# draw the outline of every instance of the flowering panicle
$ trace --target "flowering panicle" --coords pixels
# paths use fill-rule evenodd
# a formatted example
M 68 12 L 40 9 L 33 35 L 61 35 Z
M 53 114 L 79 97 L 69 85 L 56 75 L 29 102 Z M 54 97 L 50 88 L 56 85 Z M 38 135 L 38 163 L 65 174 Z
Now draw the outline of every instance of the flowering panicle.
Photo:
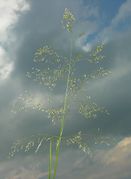
M 34 67 L 27 73 L 27 77 L 32 79 L 40 84 L 45 86 L 51 90 L 49 94 L 52 94 L 52 89 L 56 89 L 62 84 L 63 89 L 65 90 L 62 95 L 62 102 L 60 101 L 54 104 L 50 102 L 50 97 L 48 102 L 44 105 L 43 100 L 38 100 L 33 96 L 28 94 L 27 92 L 19 97 L 14 106 L 18 111 L 22 111 L 31 108 L 43 112 L 47 113 L 47 118 L 50 118 L 54 124 L 56 120 L 60 122 L 60 132 L 58 136 L 40 135 L 23 140 L 19 140 L 13 145 L 11 149 L 10 156 L 14 156 L 15 153 L 21 151 L 28 152 L 32 150 L 36 153 L 40 150 L 44 143 L 46 142 L 50 143 L 50 156 L 49 179 L 51 175 L 52 151 L 52 143 L 56 144 L 56 159 L 54 167 L 54 174 L 53 179 L 57 178 L 56 177 L 56 172 L 57 168 L 59 151 L 61 142 L 64 142 L 68 145 L 77 145 L 79 149 L 90 154 L 90 148 L 88 144 L 88 136 L 84 141 L 82 132 L 79 132 L 73 136 L 63 137 L 64 121 L 72 109 L 72 105 L 75 100 L 75 107 L 73 106 L 76 111 L 74 112 L 81 114 L 84 118 L 89 119 L 97 118 L 97 113 L 102 113 L 109 114 L 108 111 L 94 103 L 87 94 L 88 87 L 87 85 L 90 80 L 95 80 L 106 76 L 111 73 L 102 67 L 100 62 L 104 61 L 104 55 L 102 54 L 104 46 L 103 45 L 99 45 L 91 52 L 88 60 L 84 53 L 72 53 L 72 45 L 71 43 L 70 55 L 69 57 L 60 55 L 52 48 L 48 45 L 44 45 L 43 47 L 37 49 L 34 55 Z M 68 32 L 72 32 L 75 21 L 75 17 L 69 9 L 65 8 L 62 22 L 63 26 Z M 95 63 L 95 71 L 91 72 L 81 70 L 82 66 L 89 65 L 89 61 L 91 63 Z M 99 140 L 92 140 L 97 144 Z M 77 72 L 77 67 L 81 69 Z M 104 142 L 104 139 L 99 139 Z
M 69 9 L 65 8 L 65 11 L 64 11 L 62 23 L 64 28 L 69 32 L 72 32 L 73 25 L 75 20 L 75 18 L 71 11 Z

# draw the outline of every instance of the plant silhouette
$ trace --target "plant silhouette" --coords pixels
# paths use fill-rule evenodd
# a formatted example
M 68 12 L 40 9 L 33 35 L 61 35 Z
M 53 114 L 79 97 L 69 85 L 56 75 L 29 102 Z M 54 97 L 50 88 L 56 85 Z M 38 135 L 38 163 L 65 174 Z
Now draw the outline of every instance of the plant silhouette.
M 62 143 L 66 143 L 68 145 L 76 145 L 80 149 L 90 154 L 90 148 L 87 142 L 87 135 L 82 133 L 81 131 L 71 136 L 63 136 L 64 125 L 65 121 L 75 106 L 75 111 L 83 116 L 83 118 L 88 119 L 96 118 L 97 113 L 104 113 L 108 115 L 108 111 L 103 107 L 98 106 L 91 98 L 87 93 L 86 87 L 89 81 L 109 75 L 110 71 L 101 67 L 101 64 L 104 59 L 104 55 L 102 54 L 104 46 L 103 44 L 96 45 L 94 49 L 88 55 L 83 53 L 73 53 L 73 38 L 72 40 L 73 27 L 76 22 L 76 20 L 73 14 L 69 9 L 65 8 L 65 10 L 63 14 L 62 25 L 67 32 L 69 36 L 70 42 L 70 48 L 68 56 L 64 56 L 60 55 L 51 47 L 47 44 L 40 48 L 35 51 L 34 57 L 34 61 L 35 65 L 30 72 L 27 72 L 27 77 L 33 79 L 38 82 L 42 85 L 46 86 L 51 92 L 61 85 L 65 87 L 62 100 L 63 101 L 56 105 L 51 95 L 48 99 L 48 104 L 47 108 L 43 103 L 35 102 L 34 104 L 34 99 L 32 95 L 25 91 L 23 95 L 20 95 L 15 103 L 13 110 L 17 112 L 19 111 L 28 110 L 28 108 L 32 108 L 42 112 L 46 113 L 53 123 L 60 122 L 60 126 L 59 135 L 55 136 L 48 134 L 44 134 L 32 135 L 31 137 L 18 140 L 12 145 L 11 150 L 9 154 L 10 157 L 14 157 L 15 153 L 23 150 L 25 152 L 33 151 L 37 153 L 45 142 L 49 144 L 49 160 L 48 179 L 56 179 L 57 172 L 60 147 Z M 95 71 L 89 73 L 85 70 L 81 70 L 77 71 L 78 67 L 82 68 L 82 64 L 87 65 L 91 63 L 95 65 Z M 110 139 L 99 136 L 100 137 L 91 135 L 94 136 L 90 139 L 95 143 L 110 143 Z M 53 162 L 53 153 L 55 150 L 55 158 Z M 54 168 L 52 167 L 54 162 Z M 52 147 L 55 146 L 55 149 Z

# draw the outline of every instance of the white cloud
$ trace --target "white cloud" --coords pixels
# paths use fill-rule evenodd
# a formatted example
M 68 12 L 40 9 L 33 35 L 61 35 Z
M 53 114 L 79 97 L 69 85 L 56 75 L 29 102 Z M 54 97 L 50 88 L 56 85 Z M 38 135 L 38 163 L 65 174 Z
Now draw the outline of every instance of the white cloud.
M 44 92 L 42 95 L 42 93 L 38 91 L 34 92 L 30 92 L 26 91 L 22 94 L 18 96 L 20 97 L 17 97 L 13 102 L 14 106 L 12 110 L 13 114 L 14 113 L 20 112 L 24 110 L 25 111 L 27 111 L 31 109 L 32 111 L 32 109 L 45 112 L 45 109 L 49 109 L 54 107 L 56 108 L 60 106 L 63 102 L 63 95 L 54 95 L 50 93 Z
M 12 26 L 16 24 L 19 18 L 20 14 L 21 13 L 30 9 L 30 7 L 28 3 L 24 0 L 1 0 L 0 5 L 0 81 L 3 80 L 7 79 L 10 75 L 11 71 L 12 72 L 14 64 L 13 65 L 13 60 L 15 59 L 11 59 L 10 55 L 8 51 L 9 50 L 5 50 L 4 46 L 8 44 L 10 44 L 9 48 L 11 45 L 12 39 L 14 38 L 10 31 L 12 27 Z M 15 53 L 14 56 L 15 58 Z
M 111 21 L 108 27 L 107 25 L 99 34 L 98 33 L 99 39 L 98 38 L 94 39 L 95 40 L 91 43 L 89 42 L 88 41 L 86 45 L 82 46 L 82 49 L 87 52 L 91 49 L 94 44 L 96 44 L 99 40 L 106 44 L 107 43 L 113 39 L 113 40 L 117 37 L 122 35 L 124 35 L 120 33 L 122 32 L 117 29 L 118 25 L 126 21 L 128 19 L 126 18 L 131 18 L 131 0 L 128 0 L 124 2 L 120 7 L 117 14 L 114 17 Z M 85 38 L 88 38 L 88 34 L 87 37 Z M 121 31 L 120 27 L 119 28 Z M 81 45 L 83 45 L 82 43 Z
M 91 179 L 103 179 L 107 178 L 114 179 L 118 179 L 131 178 L 131 171 L 130 173 L 131 162 L 130 158 L 131 154 L 131 137 L 126 137 L 118 143 L 115 147 L 111 149 L 107 152 L 105 152 L 105 153 L 101 159 L 99 157 L 100 166 L 101 164 L 100 170 L 98 169 L 99 170 L 95 172 L 88 178 Z
M 4 79 L 8 78 L 9 75 L 13 69 L 13 62 L 10 62 L 7 54 L 5 50 L 1 47 L 0 48 L 0 80 L 6 80 Z
M 45 163 L 45 159 L 42 157 L 37 156 L 37 158 L 33 156 L 29 156 L 29 157 L 16 158 L 13 160 L 6 161 L 4 162 L 0 162 L 0 170 L 1 176 L 0 174 L 0 179 L 19 179 L 17 178 L 26 179 L 34 179 L 43 177 L 47 177 L 48 176 L 48 172 L 44 170 L 41 171 L 38 166 L 42 166 L 43 164 L 43 160 Z
M 83 170 L 83 173 L 86 173 L 86 177 L 83 178 L 92 179 L 103 179 L 107 178 L 114 179 L 127 179 L 131 178 L 131 171 L 130 173 L 131 162 L 130 158 L 131 154 L 131 137 L 126 137 L 116 144 L 117 145 L 108 150 L 98 150 L 94 156 L 92 165 L 83 164 L 83 160 L 78 164 L 83 167 L 80 168 Z M 80 178 L 80 177 L 81 176 L 77 177 Z M 86 163 L 88 162 L 87 160 Z M 75 178 L 77 178 L 76 176 Z M 79 160 L 80 162 L 80 159 Z
M 104 161 L 106 164 L 107 165 L 113 165 L 117 166 L 119 163 L 119 167 L 120 165 L 123 166 L 126 164 L 127 166 L 128 161 L 131 165 L 131 162 L 128 157 L 129 157 L 130 154 L 131 156 L 131 137 L 127 137 L 125 138 L 121 141 L 112 149 L 108 152 L 107 153 L 105 157 L 104 156 Z
M 28 178 L 29 179 L 34 179 L 46 176 L 47 177 L 48 176 L 48 172 L 41 172 L 38 170 L 28 170 L 23 167 L 21 167 L 16 170 L 14 170 L 11 172 L 10 173 L 7 177 L 6 179 L 18 179 L 19 178 L 24 179 Z
M 78 26 L 76 31 L 77 35 L 75 43 L 76 47 L 80 48 L 86 52 L 90 51 L 92 46 L 92 43 L 91 45 L 92 41 L 91 43 L 86 43 L 88 36 L 93 33 L 97 30 L 98 26 L 96 23 L 96 22 L 83 21 L 85 22 L 78 24 Z
M 98 35 L 102 42 L 103 41 L 105 45 L 105 48 L 107 48 L 103 51 L 107 52 L 104 54 L 106 58 L 107 63 L 109 61 L 108 58 L 112 61 L 108 63 L 111 64 L 111 68 L 108 69 L 112 71 L 111 72 L 112 74 L 107 77 L 95 81 L 90 84 L 89 90 L 96 93 L 96 91 L 100 90 L 103 91 L 103 89 L 109 89 L 113 92 L 112 93 L 115 91 L 112 91 L 114 86 L 116 88 L 115 84 L 120 81 L 123 83 L 123 77 L 129 76 L 131 72 L 130 53 L 128 49 L 129 49 L 130 43 L 130 30 L 125 32 L 116 30 L 116 28 L 120 23 L 124 21 L 126 22 L 127 18 L 131 16 L 131 0 L 127 0 L 121 5 L 118 11 L 118 12 L 112 20 L 109 26 L 105 27 Z M 86 52 L 89 52 L 97 41 L 97 39 L 95 39 L 92 44 L 90 42 L 80 47 Z M 130 25 L 129 23 L 129 27 L 130 29 Z M 107 50 L 108 47 L 108 52 Z M 110 55 L 109 53 L 110 51 Z
M 100 149 L 95 153 L 93 158 L 91 162 L 86 154 L 81 153 L 79 150 L 67 150 L 63 151 L 59 158 L 59 163 L 62 165 L 59 165 L 58 173 L 57 173 L 59 177 L 64 179 L 67 178 L 72 178 L 78 179 L 82 178 L 93 179 L 103 179 L 107 178 L 114 179 L 119 179 L 130 178 L 131 176 L 130 168 L 131 164 L 130 155 L 131 157 L 131 137 L 126 137 L 116 144 L 115 146 L 108 150 Z M 45 177 L 45 179 L 48 175 L 47 168 L 48 155 L 42 154 L 38 155 L 40 156 L 32 155 L 27 156 L 29 157 L 21 157 L 17 158 L 17 157 L 13 160 L 2 162 L 0 164 L 0 172 L 2 177 L 6 179 L 10 179 L 25 178 L 32 179 L 41 177 Z
M 124 3 L 123 3 L 119 9 L 118 13 L 117 14 L 112 21 L 112 25 L 115 26 L 119 24 L 119 22 L 124 21 L 127 17 L 131 17 L 131 0 L 128 0 Z
M 119 30 L 117 29 L 116 31 L 116 29 L 119 25 L 121 23 L 125 21 L 126 21 L 127 18 L 131 17 L 131 1 L 129 0 L 128 0 L 122 4 L 119 9 L 117 14 L 116 15 L 112 20 L 109 26 L 105 27 L 100 33 L 101 39 L 104 41 L 102 42 L 107 42 L 119 36 L 119 35 L 121 36 L 122 35 L 120 31 L 119 33 L 120 28 L 119 26 Z
M 9 32 L 8 33 L 9 28 L 17 22 L 19 17 L 19 13 L 29 10 L 29 4 L 24 0 L 1 0 L 0 5 L 0 41 L 3 40 L 7 40 L 8 38 L 8 34 Z

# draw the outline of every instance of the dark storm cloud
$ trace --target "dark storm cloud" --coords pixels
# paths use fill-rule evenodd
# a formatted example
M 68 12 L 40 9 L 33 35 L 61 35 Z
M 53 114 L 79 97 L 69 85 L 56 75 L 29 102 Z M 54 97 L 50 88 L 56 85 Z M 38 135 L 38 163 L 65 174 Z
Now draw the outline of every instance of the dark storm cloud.
M 60 51 L 64 51 L 64 49 L 68 48 L 69 41 L 67 33 L 64 33 L 64 31 L 61 25 L 62 15 L 64 11 L 65 7 L 70 8 L 75 15 L 76 19 L 80 20 L 83 13 L 86 13 L 86 7 L 82 7 L 82 1 L 76 1 L 74 4 L 74 1 L 60 1 L 58 0 L 54 2 L 54 1 L 49 0 L 47 1 L 39 1 L 39 3 L 35 1 L 31 1 L 31 11 L 20 19 L 19 24 L 18 22 L 15 28 L 16 34 L 16 35 L 20 36 L 20 41 L 22 41 L 22 43 L 17 53 L 16 67 L 14 73 L 15 76 L 19 74 L 21 74 L 21 76 L 29 70 L 33 64 L 33 55 L 36 49 L 42 45 L 46 44 L 46 43 L 52 46 L 57 50 Z M 95 26 L 95 24 L 87 21 L 86 23 L 84 20 L 84 28 L 88 31 L 94 30 Z M 75 29 L 80 33 L 80 26 Z M 89 30 L 87 30 L 88 27 Z M 89 14 L 89 9 L 88 12 Z M 66 52 L 61 52 L 64 53 Z
M 13 142 L 18 138 L 29 136 L 38 132 L 51 133 L 55 133 L 58 128 L 58 123 L 53 128 L 51 122 L 44 113 L 29 110 L 26 112 L 20 112 L 13 116 L 11 113 L 12 104 L 20 94 L 26 89 L 32 92 L 34 99 L 38 99 L 36 94 L 40 94 L 42 99 L 46 102 L 46 96 L 48 91 L 26 78 L 25 73 L 30 70 L 33 65 L 33 55 L 36 49 L 45 43 L 45 41 L 53 46 L 57 50 L 63 54 L 66 54 L 68 47 L 68 38 L 67 33 L 63 32 L 60 22 L 65 7 L 66 7 L 72 10 L 78 20 L 83 22 L 78 22 L 75 29 L 74 38 L 81 32 L 85 32 L 87 29 L 87 36 L 92 32 L 96 31 L 99 26 L 97 17 L 99 12 L 97 7 L 93 8 L 91 5 L 83 6 L 83 1 L 81 0 L 73 1 L 75 0 L 57 0 L 55 1 L 51 0 L 41 1 L 32 0 L 30 3 L 30 11 L 19 17 L 19 21 L 12 27 L 10 32 L 12 33 L 16 40 L 7 45 L 11 53 L 11 57 L 14 64 L 14 69 L 9 79 L 3 83 L 0 83 L 0 127 L 1 159 L 3 159 L 8 152 L 12 142 Z M 104 64 L 105 67 L 109 68 L 112 72 L 111 76 L 101 79 L 95 80 L 89 83 L 88 89 L 89 93 L 98 104 L 105 107 L 110 113 L 111 116 L 99 115 L 97 119 L 87 121 L 80 116 L 71 113 L 71 120 L 67 120 L 65 126 L 66 128 L 64 132 L 69 135 L 81 130 L 86 133 L 98 132 L 97 131 L 99 127 L 102 135 L 111 135 L 116 138 L 120 136 L 124 137 L 131 134 L 130 128 L 131 124 L 130 120 L 131 114 L 130 105 L 131 107 L 131 86 L 130 82 L 131 70 L 131 64 L 130 60 L 131 56 L 130 50 L 131 40 L 130 26 L 124 31 L 120 30 L 118 34 L 115 28 L 116 28 L 116 24 L 125 18 L 129 13 L 130 7 L 126 13 L 126 6 L 130 6 L 130 1 L 122 5 L 118 13 L 110 25 L 103 30 L 99 35 L 101 39 L 105 42 L 105 46 L 104 53 L 106 57 Z M 125 138 L 117 145 L 108 151 L 103 150 L 95 156 L 94 163 L 77 151 L 63 151 L 60 160 L 61 165 L 59 171 L 58 178 L 76 178 L 103 179 L 107 178 L 116 179 L 127 179 L 131 177 L 129 168 L 131 164 L 128 157 L 130 154 L 130 138 Z M 18 177 L 31 179 L 36 178 L 47 178 L 47 157 L 45 152 L 44 159 L 40 156 L 25 158 L 21 157 L 12 161 L 1 162 L 0 166 L 1 179 L 14 178 Z M 88 42 L 85 46 L 85 36 L 84 39 L 76 39 L 75 44 L 78 49 L 84 49 L 88 54 Z M 90 17 L 95 16 L 95 21 L 91 22 L 86 16 Z M 58 95 L 59 96 L 54 96 L 56 102 L 62 97 Z M 89 45 L 92 49 L 93 44 L 89 42 Z M 110 161 L 116 156 L 115 162 Z M 12 51 L 11 46 L 15 46 Z M 36 163 L 33 162 L 35 159 Z
M 61 26 L 61 22 L 63 12 L 65 8 L 65 7 L 69 7 L 76 16 L 77 20 L 83 19 L 86 14 L 87 7 L 83 7 L 82 4 L 83 5 L 82 1 L 76 1 L 74 4 L 74 1 L 54 1 L 56 2 L 48 1 L 39 1 L 39 3 L 35 2 L 37 1 L 32 1 L 31 4 L 31 10 L 26 14 L 21 17 L 19 21 L 16 25 L 14 29 L 15 34 L 18 39 L 20 44 L 16 54 L 15 68 L 12 74 L 12 78 L 14 81 L 17 80 L 21 82 L 21 87 L 30 91 L 41 92 L 45 95 L 46 91 L 45 89 L 40 87 L 35 83 L 28 79 L 27 79 L 25 75 L 27 71 L 29 71 L 34 64 L 33 61 L 33 55 L 36 49 L 42 45 L 43 45 L 43 41 L 45 41 L 49 44 L 53 45 L 58 51 L 62 51 L 62 54 L 65 54 L 64 48 L 67 49 L 68 47 L 69 40 L 67 34 L 67 33 L 62 32 L 64 31 L 62 27 Z M 96 30 L 96 26 L 94 22 L 93 23 L 89 21 L 83 21 L 83 23 L 80 27 L 79 24 L 81 22 L 78 22 L 78 26 L 76 26 L 76 32 L 77 36 L 80 32 L 80 30 L 85 30 L 84 28 L 88 27 L 88 30 L 86 29 L 87 32 L 94 31 L 95 28 Z M 22 126 L 21 130 L 26 131 L 26 129 L 30 131 L 30 130 L 34 129 L 35 124 L 36 119 L 31 118 L 27 115 L 26 115 L 28 119 L 26 120 L 22 120 L 22 122 L 20 122 Z M 93 9 L 89 8 L 87 14 L 89 16 L 93 14 Z M 28 123 L 30 123 L 30 129 L 28 129 Z M 37 113 L 37 118 L 41 118 Z M 97 11 L 95 8 L 94 12 Z M 45 118 L 44 115 L 43 118 Z M 90 25 L 89 27 L 87 26 Z
M 10 141 L 14 140 L 18 138 L 24 134 L 36 133 L 38 131 L 49 131 L 50 123 L 45 116 L 46 115 L 36 113 L 35 115 L 30 111 L 27 113 L 21 113 L 14 116 L 11 114 L 12 104 L 15 100 L 24 90 L 28 89 L 36 93 L 43 92 L 43 88 L 38 88 L 37 84 L 33 83 L 26 78 L 26 72 L 32 67 L 33 63 L 33 54 L 36 48 L 38 48 L 41 44 L 42 46 L 45 39 L 49 44 L 54 44 L 58 50 L 59 49 L 58 45 L 62 45 L 66 43 L 67 34 L 61 33 L 62 29 L 60 21 L 65 7 L 69 7 L 74 12 L 77 17 L 81 17 L 81 12 L 82 8 L 84 13 L 86 12 L 82 5 L 82 1 L 76 1 L 74 4 L 74 1 L 58 1 L 54 2 L 50 1 L 39 1 L 39 3 L 35 1 L 30 1 L 30 9 L 27 5 L 23 6 L 21 2 L 20 7 L 24 12 L 23 8 L 29 10 L 24 14 L 19 14 L 19 11 L 15 12 L 15 9 L 13 5 L 13 10 L 14 16 L 19 15 L 18 21 L 12 22 L 11 20 L 11 27 L 9 31 L 9 35 L 6 35 L 10 37 L 7 42 L 5 40 L 4 42 L 14 66 L 13 71 L 9 79 L 6 80 L 0 84 L 0 103 L 1 121 L 1 125 L 3 130 L 1 130 L 1 139 L 4 143 L 6 149 L 6 141 Z M 6 128 L 6 132 L 4 132 L 4 128 Z M 13 0 L 12 3 L 16 3 Z M 60 41 L 62 37 L 62 42 Z M 2 138 L 4 134 L 4 139 Z M 45 92 L 42 94 L 45 95 Z
M 130 6 L 130 1 L 125 1 L 127 2 L 123 3 L 118 12 L 111 22 L 111 24 L 103 30 L 100 34 L 101 38 L 105 43 L 105 47 L 104 51 L 105 59 L 104 66 L 111 70 L 112 74 L 105 78 L 100 80 L 93 81 L 86 86 L 90 94 L 96 102 L 102 106 L 105 106 L 108 111 L 110 112 L 110 116 L 98 116 L 98 120 L 93 120 L 88 122 L 83 120 L 79 117 L 75 124 L 76 124 L 75 129 L 80 128 L 87 132 L 90 129 L 95 129 L 99 128 L 102 130 L 103 134 L 108 133 L 106 134 L 111 134 L 117 136 L 122 136 L 131 135 L 130 130 L 131 122 L 130 120 L 131 112 L 130 108 L 131 104 L 131 93 L 130 95 L 131 87 L 130 81 L 131 73 L 131 60 L 130 62 L 131 56 L 130 50 L 131 42 L 131 36 L 130 31 L 131 25 L 129 24 L 123 31 L 120 25 L 121 21 L 125 22 L 130 15 L 130 10 L 128 9 Z M 120 26 L 119 27 L 116 32 L 116 27 Z M 88 45 L 87 48 L 88 50 Z
M 116 37 L 112 40 L 105 44 L 104 54 L 106 58 L 104 64 L 107 68 L 111 70 L 112 74 L 107 77 L 102 79 L 94 80 L 87 84 L 87 91 L 100 106 L 104 106 L 109 112 L 110 114 L 109 116 L 103 115 L 98 115 L 98 118 L 93 120 L 89 120 L 83 119 L 80 115 L 79 117 L 74 114 L 73 119 L 68 125 L 68 132 L 72 132 L 72 127 L 74 131 L 78 131 L 81 130 L 88 133 L 90 130 L 93 131 L 97 131 L 98 128 L 100 128 L 103 135 L 107 134 L 117 136 L 123 136 L 130 135 L 131 133 L 130 129 L 131 123 L 130 116 L 131 118 L 131 92 L 130 94 L 131 88 L 130 80 L 131 78 L 131 60 L 130 62 L 131 56 L 130 50 L 131 42 L 131 36 L 130 32 L 127 31 L 126 33 L 124 32 L 120 34 L 116 35 Z
M 33 56 L 35 49 L 42 45 L 44 40 L 51 44 L 57 49 L 62 48 L 59 50 L 64 52 L 61 53 L 65 53 L 61 46 L 63 45 L 66 49 L 68 41 L 67 38 L 67 34 L 62 32 L 61 24 L 60 23 L 61 17 L 65 7 L 69 7 L 77 16 L 78 19 L 81 19 L 84 14 L 86 17 L 86 11 L 87 7 L 82 7 L 82 1 L 76 1 L 74 4 L 74 1 L 56 1 L 55 3 L 51 1 L 39 1 L 39 4 L 35 1 L 30 1 L 31 10 L 23 16 L 21 16 L 19 21 L 12 30 L 15 34 L 16 38 L 19 39 L 19 44 L 16 52 L 15 68 L 13 72 L 11 77 L 13 82 L 12 86 L 19 82 L 20 84 L 19 90 L 15 89 L 10 89 L 6 96 L 2 102 L 7 103 L 7 101 L 12 101 L 13 97 L 16 98 L 18 93 L 22 93 L 22 89 L 26 89 L 37 92 L 42 92 L 44 88 L 41 88 L 35 83 L 26 78 L 25 74 L 33 65 Z M 109 111 L 112 114 L 108 117 L 104 116 L 98 117 L 97 120 L 87 121 L 80 116 L 76 118 L 76 117 L 71 121 L 67 122 L 67 132 L 73 133 L 73 132 L 81 130 L 85 131 L 92 130 L 96 130 L 100 127 L 103 132 L 112 133 L 117 133 L 118 135 L 125 134 L 129 134 L 130 132 L 129 128 L 130 124 L 130 100 L 128 100 L 130 97 L 130 86 L 129 81 L 130 69 L 129 73 L 125 74 L 121 71 L 122 67 L 122 56 L 125 60 L 124 68 L 126 72 L 127 65 L 129 68 L 128 62 L 130 57 L 129 54 L 130 38 L 130 34 L 123 34 L 123 39 L 119 36 L 113 40 L 108 42 L 105 46 L 105 52 L 106 59 L 103 65 L 114 71 L 113 72 L 112 77 L 107 78 L 90 83 L 89 92 L 100 105 L 105 106 Z M 17 120 L 17 116 L 16 114 L 14 125 L 19 132 L 20 133 L 29 134 L 33 132 L 42 131 L 42 129 L 48 131 L 48 127 L 46 127 L 50 124 L 46 119 L 45 115 L 36 113 L 36 115 L 32 114 L 32 115 L 28 113 L 20 115 L 18 123 Z M 92 26 L 92 31 L 97 28 L 94 26 Z M 87 15 L 90 16 L 90 14 L 88 11 Z M 125 44 L 127 44 L 127 48 L 125 48 Z M 46 91 L 44 90 L 43 96 Z M 94 12 L 97 12 L 96 8 Z M 5 106 L 2 103 L 1 106 Z M 81 15 L 83 9 L 83 14 Z M 88 27 L 88 22 L 86 22 Z M 40 124 L 39 126 L 38 119 Z M 103 118 L 102 120 L 99 118 Z M 7 98 L 5 102 L 4 101 Z
M 105 131 L 110 129 L 110 132 L 114 132 L 121 135 L 128 134 L 129 136 L 130 132 L 131 121 L 130 120 L 131 112 L 130 108 L 131 104 L 131 93 L 130 95 L 131 87 L 130 81 L 131 71 L 131 64 L 130 60 L 131 56 L 129 48 L 131 44 L 130 32 L 124 33 L 124 31 L 121 35 L 121 37 L 119 36 L 110 43 L 110 47 L 106 49 L 108 50 L 108 52 L 106 58 L 108 60 L 106 61 L 111 60 L 112 65 L 110 69 L 111 69 L 112 73 L 109 77 L 102 80 L 101 81 L 99 80 L 95 82 L 94 83 L 93 87 L 90 87 L 91 94 L 102 104 L 106 104 L 105 105 L 110 112 L 110 121 L 108 121 L 107 125 L 102 126 L 105 127 Z M 115 50 L 113 54 L 109 52 L 113 50 L 114 49 Z

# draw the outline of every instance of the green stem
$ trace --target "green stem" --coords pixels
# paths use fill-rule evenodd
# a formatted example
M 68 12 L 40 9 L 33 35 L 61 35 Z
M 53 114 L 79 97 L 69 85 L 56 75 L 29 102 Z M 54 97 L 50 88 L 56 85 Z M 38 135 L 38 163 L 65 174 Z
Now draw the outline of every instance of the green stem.
M 58 166 L 58 162 L 60 147 L 62 137 L 64 128 L 64 123 L 66 115 L 66 114 L 68 103 L 67 104 L 68 96 L 69 84 L 70 80 L 72 65 L 71 66 L 72 52 L 72 38 L 71 41 L 70 46 L 71 44 L 70 53 L 70 57 L 69 61 L 70 59 L 68 71 L 67 82 L 65 95 L 64 102 L 64 110 L 63 117 L 61 119 L 61 125 L 60 130 L 59 137 L 57 141 L 56 148 L 56 156 L 54 168 L 54 172 L 53 179 L 57 178 L 56 177 L 56 174 Z
M 49 170 L 48 175 L 48 179 L 51 179 L 52 177 L 52 137 L 50 140 L 50 147 L 49 160 L 49 167 L 48 172 Z

